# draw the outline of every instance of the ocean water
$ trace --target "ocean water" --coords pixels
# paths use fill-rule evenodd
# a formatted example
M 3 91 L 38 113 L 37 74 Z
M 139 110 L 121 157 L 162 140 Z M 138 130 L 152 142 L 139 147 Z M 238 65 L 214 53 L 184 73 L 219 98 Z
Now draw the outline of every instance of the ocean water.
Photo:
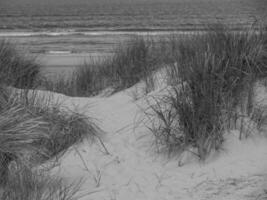
M 5 29 L 29 29 L 33 30 L 46 29 L 44 30 L 55 29 L 96 30 L 122 30 L 156 30 L 190 29 L 201 28 L 202 25 L 208 23 L 216 23 L 219 21 L 236 25 L 243 25 L 252 21 L 256 18 L 266 18 L 267 5 L 266 0 L 0 0 L 0 28 Z
M 242 27 L 249 26 L 253 23 L 258 20 L 266 24 L 267 20 L 267 0 L 0 0 L 0 39 L 4 38 L 14 43 L 25 52 L 40 56 L 40 61 L 46 65 L 53 66 L 74 65 L 82 62 L 92 55 L 102 55 L 111 53 L 116 45 L 134 35 L 147 34 L 159 36 L 169 34 L 174 31 L 179 32 L 190 32 L 204 29 L 206 25 L 222 23 L 230 26 L 234 29 L 238 29 Z M 73 62 L 68 61 L 70 56 L 75 57 Z

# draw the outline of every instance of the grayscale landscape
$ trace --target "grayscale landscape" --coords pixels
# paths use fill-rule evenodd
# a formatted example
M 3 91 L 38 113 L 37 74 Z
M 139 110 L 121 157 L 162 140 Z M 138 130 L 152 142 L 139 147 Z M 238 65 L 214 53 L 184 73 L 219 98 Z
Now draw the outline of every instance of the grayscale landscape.
M 0 200 L 188 200 L 267 200 L 267 34 L 267 0 L 71 0 L 0 0 Z

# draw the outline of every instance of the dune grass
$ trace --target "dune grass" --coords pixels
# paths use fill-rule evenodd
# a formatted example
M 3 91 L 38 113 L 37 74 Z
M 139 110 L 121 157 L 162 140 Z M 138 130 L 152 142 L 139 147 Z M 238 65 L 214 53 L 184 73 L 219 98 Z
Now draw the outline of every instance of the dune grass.
M 92 59 L 91 62 L 80 66 L 77 69 L 72 75 L 70 79 L 59 78 L 57 82 L 44 84 L 46 89 L 73 96 L 91 96 L 97 94 L 102 90 L 112 86 L 115 92 L 132 86 L 141 80 L 145 79 L 156 69 L 160 66 L 160 57 L 161 53 L 156 42 L 152 38 L 146 37 L 134 37 L 123 43 L 116 48 L 113 55 L 97 60 Z
M 22 158 L 23 161 L 25 152 L 24 150 L 29 152 L 33 155 L 41 155 L 47 159 L 51 158 L 66 150 L 71 146 L 85 138 L 89 136 L 92 141 L 98 133 L 98 128 L 91 119 L 81 114 L 60 109 L 60 105 L 51 103 L 51 99 L 46 97 L 46 98 L 41 97 L 33 90 L 27 90 L 11 96 L 5 93 L 2 87 L 1 100 L 0 120 L 1 134 L 0 141 L 1 145 L 0 149 L 3 154 L 11 155 L 12 159 Z
M 39 149 L 36 149 L 32 144 L 34 141 L 47 136 L 41 127 L 46 124 L 38 117 L 34 117 L 27 113 L 23 107 L 13 102 L 9 97 L 6 91 L 2 87 L 0 94 L 1 98 L 0 125 L 1 132 L 0 143 L 0 153 L 1 161 L 0 159 L 1 183 L 3 184 L 6 182 L 8 165 L 13 160 L 18 159 L 23 161 L 25 151 L 23 150 L 28 150 L 32 152 L 39 151 Z
M 78 190 L 76 185 L 66 186 L 62 180 L 58 179 L 54 179 L 38 172 L 33 171 L 33 168 L 52 158 L 59 157 L 72 146 L 80 142 L 85 138 L 89 138 L 92 142 L 97 135 L 99 130 L 92 120 L 83 115 L 66 110 L 61 109 L 59 105 L 52 103 L 50 98 L 40 96 L 35 90 L 21 90 L 20 92 L 12 93 L 3 87 L 0 87 L 0 174 L 1 178 L 0 185 L 0 190 L 3 189 L 2 199 L 29 199 L 60 199 L 58 200 L 72 199 L 73 189 Z M 16 170 L 9 170 L 14 163 L 21 169 Z
M 214 149 L 219 149 L 223 141 L 223 135 L 226 130 L 233 128 L 231 124 L 236 124 L 237 120 L 242 116 L 252 116 L 253 106 L 253 87 L 255 82 L 267 75 L 266 35 L 252 29 L 241 32 L 233 32 L 225 27 L 214 27 L 204 34 L 198 34 L 177 40 L 170 41 L 175 47 L 172 55 L 174 64 L 168 68 L 169 80 L 172 87 L 169 93 L 160 100 L 156 100 L 156 104 L 151 104 L 151 107 L 157 119 L 157 123 L 153 123 L 152 130 L 156 137 L 158 142 L 164 145 L 170 151 L 177 149 L 188 150 L 192 147 L 197 149 L 196 153 L 203 161 L 209 153 Z M 161 108 L 165 104 L 165 109 Z
M 36 170 L 32 170 L 22 165 L 17 165 L 10 169 L 9 172 L 10 175 L 7 180 L 1 196 L 1 200 L 19 200 L 17 199 L 24 200 L 73 200 L 78 199 L 75 197 L 78 191 L 80 186 L 79 182 L 74 184 L 66 184 L 63 179 L 55 177 L 51 177 L 44 172 Z
M 0 193 L 1 199 L 11 200 L 20 199 L 37 199 L 52 200 L 56 199 L 60 200 L 75 199 L 71 197 L 79 188 L 73 185 L 66 186 L 62 179 L 55 179 L 33 170 L 33 168 L 46 161 L 52 158 L 61 156 L 70 147 L 89 137 L 92 141 L 97 134 L 99 130 L 92 120 L 84 115 L 61 108 L 59 104 L 54 104 L 48 96 L 43 97 L 38 95 L 38 91 L 28 89 L 40 87 L 45 80 L 41 78 L 40 71 L 40 66 L 17 50 L 13 44 L 2 40 L 0 44 L 0 146 Z M 15 163 L 19 168 L 10 171 L 10 165 Z M 18 90 L 14 88 L 22 88 L 22 90 Z
M 54 82 L 41 75 L 40 70 L 40 65 L 17 49 L 15 45 L 6 41 L 0 41 L 0 84 L 26 89 L 35 88 L 47 90 L 65 94 L 71 96 L 92 96 L 97 94 L 107 88 L 112 88 L 116 92 L 132 86 L 142 80 L 146 80 L 148 76 L 160 66 L 164 58 L 166 60 L 167 54 L 163 54 L 167 48 L 164 42 L 159 43 L 152 38 L 147 36 L 147 37 L 136 36 L 122 43 L 114 49 L 114 54 L 98 60 L 92 58 L 90 62 L 76 67 L 77 68 L 70 77 L 58 76 Z
M 163 98 L 150 106 L 158 121 L 151 130 L 156 136 L 158 142 L 165 145 L 170 151 L 177 148 L 187 150 L 190 146 L 198 149 L 197 155 L 203 160 L 212 149 L 218 149 L 223 141 L 223 134 L 227 129 L 231 129 L 240 120 L 240 116 L 254 116 L 254 111 L 252 99 L 253 95 L 253 84 L 258 80 L 265 77 L 267 72 L 266 68 L 267 58 L 266 54 L 267 44 L 266 34 L 262 31 L 251 29 L 240 32 L 234 32 L 223 26 L 217 26 L 208 28 L 207 33 L 200 33 L 187 36 L 180 36 L 174 35 L 169 38 L 156 41 L 149 37 L 134 37 L 117 47 L 114 54 L 101 60 L 94 60 L 77 68 L 69 80 L 62 76 L 54 82 L 38 81 L 39 69 L 37 65 L 18 55 L 15 49 L 8 42 L 2 42 L 0 46 L 0 69 L 1 83 L 18 87 L 32 87 L 33 85 L 71 96 L 93 96 L 110 86 L 115 92 L 132 86 L 142 80 L 149 81 L 154 71 L 169 64 L 167 70 L 169 82 L 173 89 Z M 77 113 L 67 114 L 55 106 L 51 107 L 37 106 L 26 98 L 22 104 L 24 109 L 33 116 L 45 123 L 49 140 L 45 137 L 34 143 L 38 146 L 45 143 L 44 148 L 49 157 L 56 155 L 82 137 L 84 130 L 91 130 L 92 134 L 97 129 L 89 123 L 85 126 L 87 119 Z M 77 135 L 73 136 L 74 129 Z M 242 124 L 240 137 L 242 137 Z M 167 104 L 163 109 L 162 104 Z
M 43 147 L 47 153 L 48 159 L 63 152 L 73 145 L 80 142 L 85 138 L 90 139 L 88 140 L 93 141 L 96 136 L 99 136 L 100 130 L 91 118 L 84 115 L 67 109 L 63 109 L 59 103 L 52 102 L 52 98 L 46 95 L 38 95 L 38 92 L 34 90 L 24 90 L 22 94 L 19 94 L 19 102 L 32 116 L 37 117 L 41 117 L 43 121 L 47 124 L 46 129 L 49 139 L 43 138 L 33 144 L 39 148 Z
M 9 42 L 1 39 L 0 44 L 0 84 L 3 84 L 20 88 L 33 88 L 36 83 L 37 79 L 41 78 L 40 77 L 40 67 L 39 65 L 35 63 L 34 59 L 32 59 L 28 57 L 20 51 L 18 51 L 15 45 Z

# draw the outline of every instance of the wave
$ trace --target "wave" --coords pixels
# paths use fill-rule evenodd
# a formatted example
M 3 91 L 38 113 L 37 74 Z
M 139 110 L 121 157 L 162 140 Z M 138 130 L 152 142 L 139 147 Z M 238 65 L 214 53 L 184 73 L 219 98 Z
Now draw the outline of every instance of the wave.
M 95 36 L 116 35 L 164 35 L 177 34 L 188 34 L 196 32 L 196 29 L 195 31 L 189 30 L 191 31 L 179 30 L 180 31 L 174 30 L 146 30 L 130 31 L 124 30 L 126 31 L 53 31 L 46 31 L 36 32 L 24 31 L 26 32 L 18 31 L 10 31 L 0 32 L 0 37 L 25 37 L 44 36 L 48 37 L 69 36 L 79 36 L 77 35 L 84 36 Z
M 74 52 L 67 50 L 51 50 L 47 51 L 47 54 L 71 54 Z

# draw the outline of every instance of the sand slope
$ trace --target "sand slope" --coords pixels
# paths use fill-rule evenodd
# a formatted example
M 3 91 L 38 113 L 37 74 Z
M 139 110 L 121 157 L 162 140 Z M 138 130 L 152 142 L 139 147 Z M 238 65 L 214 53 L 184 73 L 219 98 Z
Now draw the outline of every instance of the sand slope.
M 230 134 L 226 135 L 222 150 L 210 156 L 205 163 L 199 162 L 194 156 L 189 153 L 185 154 L 183 160 L 184 166 L 178 167 L 178 159 L 174 158 L 168 159 L 165 155 L 157 154 L 152 144 L 153 142 L 151 134 L 145 126 L 141 123 L 137 126 L 137 122 L 140 117 L 142 112 L 140 107 L 146 107 L 146 101 L 144 97 L 134 102 L 128 90 L 121 92 L 109 97 L 77 98 L 70 98 L 63 95 L 55 95 L 64 105 L 70 109 L 74 109 L 96 119 L 99 125 L 105 133 L 103 139 L 104 144 L 108 151 L 107 153 L 99 142 L 92 145 L 87 141 L 73 148 L 60 159 L 60 164 L 53 171 L 56 175 L 64 177 L 71 182 L 83 178 L 83 184 L 79 196 L 80 200 L 154 200 L 207 200 L 215 199 L 228 200 L 258 200 L 267 199 L 267 194 L 263 191 L 267 189 L 267 139 L 261 135 L 255 134 L 246 140 L 238 141 L 238 132 L 234 131 Z M 265 90 L 259 87 L 257 99 L 267 98 Z

